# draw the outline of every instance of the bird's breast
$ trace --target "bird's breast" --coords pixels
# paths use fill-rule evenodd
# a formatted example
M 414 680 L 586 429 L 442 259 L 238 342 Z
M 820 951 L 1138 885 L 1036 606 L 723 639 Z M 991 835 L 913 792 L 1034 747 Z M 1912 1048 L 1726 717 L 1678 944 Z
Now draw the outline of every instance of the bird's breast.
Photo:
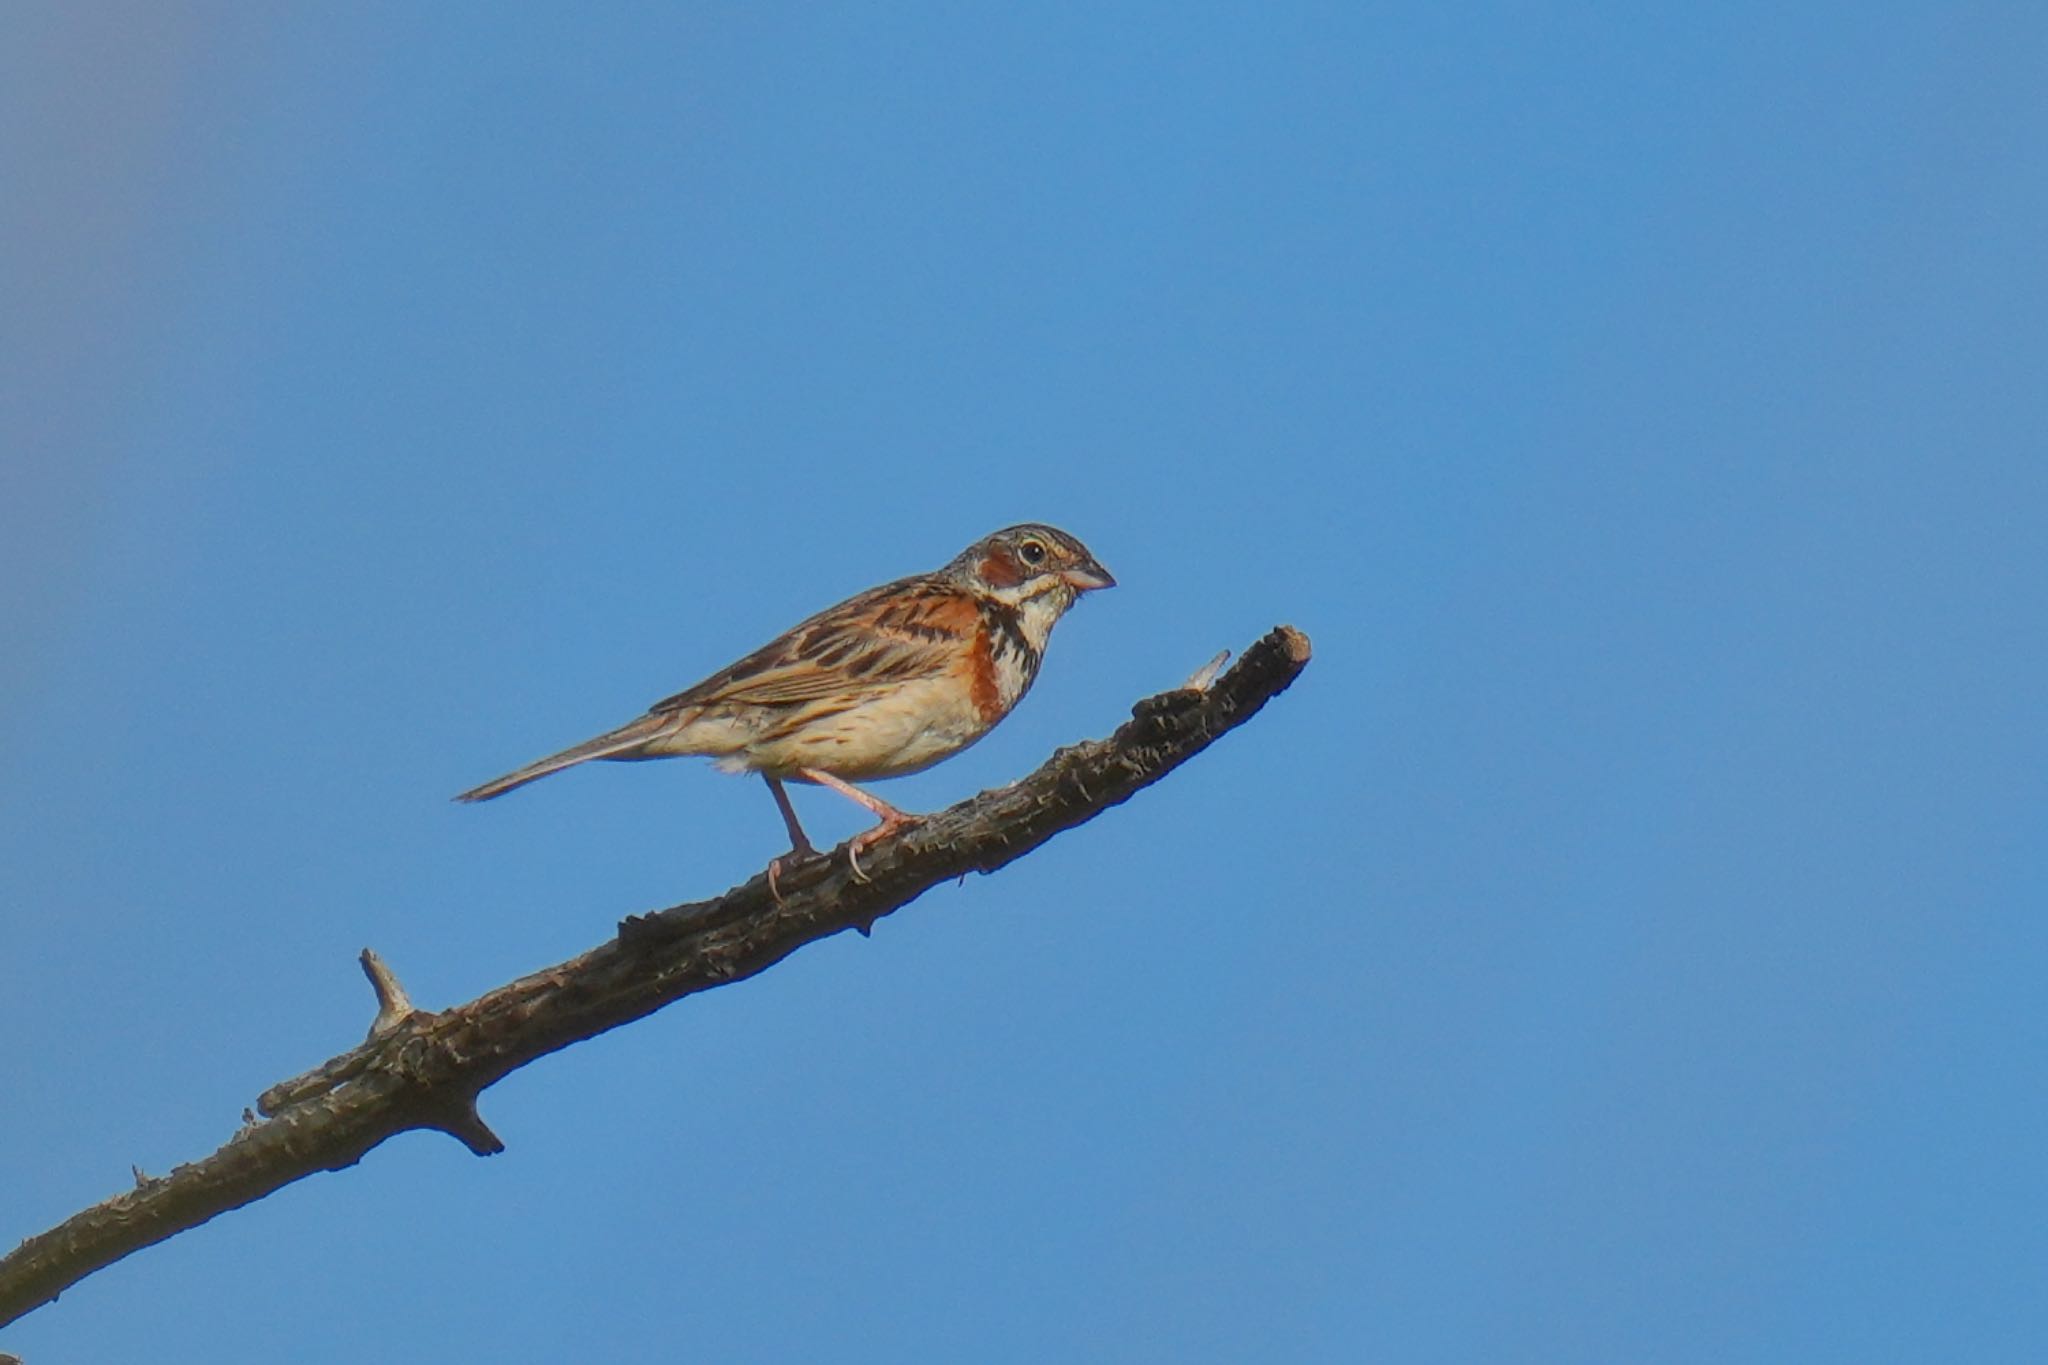
M 1029 689 L 1039 668 L 1051 622 L 1036 621 L 1028 603 L 1022 610 L 997 603 L 985 603 L 973 650 L 972 689 L 974 703 L 987 726 L 1003 719 Z

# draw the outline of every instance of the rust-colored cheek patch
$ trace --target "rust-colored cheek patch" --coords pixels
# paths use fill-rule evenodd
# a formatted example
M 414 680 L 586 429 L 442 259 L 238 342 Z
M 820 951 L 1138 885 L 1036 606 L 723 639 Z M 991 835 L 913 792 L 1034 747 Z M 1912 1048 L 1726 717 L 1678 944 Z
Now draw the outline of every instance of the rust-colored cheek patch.
M 1001 699 L 993 648 L 988 626 L 985 622 L 978 625 L 972 640 L 969 653 L 970 669 L 970 700 L 984 725 L 994 725 L 1002 716 Z
M 1004 549 L 999 548 L 985 555 L 980 564 L 978 572 L 983 581 L 992 587 L 999 588 L 1015 587 L 1023 581 L 1022 569 L 1014 557 Z

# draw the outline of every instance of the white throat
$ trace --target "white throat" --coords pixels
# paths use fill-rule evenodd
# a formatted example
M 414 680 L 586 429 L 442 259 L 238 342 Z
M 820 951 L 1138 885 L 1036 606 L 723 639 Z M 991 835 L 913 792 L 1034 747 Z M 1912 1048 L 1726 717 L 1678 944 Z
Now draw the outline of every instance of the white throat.
M 1046 647 L 1052 628 L 1076 598 L 1072 590 L 1063 584 L 1056 585 L 1019 601 L 1017 607 L 1021 632 L 1033 649 L 1042 652 Z

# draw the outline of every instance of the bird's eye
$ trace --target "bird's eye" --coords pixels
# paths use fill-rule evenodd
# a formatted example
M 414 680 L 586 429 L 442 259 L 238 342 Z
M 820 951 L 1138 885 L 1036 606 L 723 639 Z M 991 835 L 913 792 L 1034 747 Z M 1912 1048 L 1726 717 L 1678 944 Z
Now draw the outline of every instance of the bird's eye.
M 1042 563 L 1046 557 L 1046 548 L 1041 542 L 1034 540 L 1027 540 L 1020 545 L 1019 552 L 1020 557 L 1028 564 L 1036 565 Z

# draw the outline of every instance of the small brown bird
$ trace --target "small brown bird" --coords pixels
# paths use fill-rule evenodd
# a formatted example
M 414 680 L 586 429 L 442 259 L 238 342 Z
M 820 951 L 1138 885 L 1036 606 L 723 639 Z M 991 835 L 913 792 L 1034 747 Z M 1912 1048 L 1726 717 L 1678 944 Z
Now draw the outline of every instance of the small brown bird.
M 853 839 L 848 855 L 858 876 L 858 853 L 915 818 L 853 785 L 853 781 L 917 773 L 973 743 L 1010 712 L 1035 680 L 1050 631 L 1081 594 L 1116 584 L 1079 540 L 1049 525 L 1024 524 L 996 532 L 975 543 L 942 568 L 873 588 L 810 618 L 743 659 L 656 705 L 630 723 L 461 794 L 457 801 L 479 802 L 583 761 L 710 755 L 723 770 L 761 773 L 788 827 L 792 851 L 770 864 L 771 885 L 784 860 L 814 854 L 782 784 L 791 779 L 827 786 L 873 811 L 880 823 Z

